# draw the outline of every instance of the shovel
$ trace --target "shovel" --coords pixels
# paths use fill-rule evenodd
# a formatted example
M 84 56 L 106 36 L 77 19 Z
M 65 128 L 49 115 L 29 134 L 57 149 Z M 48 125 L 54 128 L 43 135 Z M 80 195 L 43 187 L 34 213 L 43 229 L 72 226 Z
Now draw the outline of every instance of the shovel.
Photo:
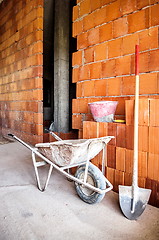
M 134 150 L 133 165 L 133 169 L 132 186 L 124 186 L 120 185 L 119 188 L 119 200 L 121 209 L 123 213 L 128 219 L 132 220 L 136 220 L 143 212 L 148 202 L 151 193 L 150 189 L 139 188 L 138 185 L 138 122 L 139 102 L 139 45 L 136 45 L 135 58 L 135 76 L 136 80 L 135 95 L 135 101 L 134 122 Z

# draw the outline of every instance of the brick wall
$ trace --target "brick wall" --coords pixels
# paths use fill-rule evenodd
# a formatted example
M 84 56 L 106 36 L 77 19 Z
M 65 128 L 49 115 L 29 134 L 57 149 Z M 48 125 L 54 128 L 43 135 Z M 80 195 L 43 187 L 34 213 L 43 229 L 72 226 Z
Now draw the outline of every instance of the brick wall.
M 159 5 L 158 1 L 152 0 L 148 1 L 134 0 L 100 0 L 96 1 L 92 0 L 77 0 L 77 4 L 73 10 L 73 36 L 77 38 L 77 51 L 73 55 L 73 76 L 72 80 L 76 85 L 76 99 L 73 99 L 73 128 L 79 130 L 79 138 L 90 138 L 111 135 L 115 136 L 115 140 L 111 140 L 108 147 L 106 162 L 106 176 L 111 181 L 114 186 L 114 190 L 118 192 L 118 185 L 122 184 L 131 186 L 132 176 L 133 142 L 133 102 L 135 90 L 135 77 L 134 73 L 135 63 L 135 44 L 139 44 L 140 52 L 140 56 L 139 60 L 140 66 L 140 99 L 139 136 L 139 186 L 153 189 L 149 203 L 159 207 L 159 180 L 158 175 L 159 167 L 159 154 L 156 144 L 159 140 L 158 129 L 157 110 L 159 94 L 158 82 L 159 76 L 159 19 L 158 15 L 159 9 Z M 108 123 L 98 123 L 94 122 L 87 103 L 100 100 L 118 100 L 118 106 L 116 112 L 116 118 L 122 119 L 126 119 L 126 124 Z M 101 166 L 101 153 L 92 161 L 100 168 Z
M 159 4 L 157 1 L 149 0 L 151 1 L 131 0 L 127 1 L 123 0 L 78 0 L 76 5 L 73 10 L 73 37 L 77 37 L 77 51 L 73 55 L 73 77 L 72 81 L 76 84 L 76 99 L 73 100 L 73 129 L 82 129 L 82 121 L 92 119 L 87 103 L 100 100 L 118 100 L 119 102 L 116 113 L 120 118 L 125 116 L 125 109 L 124 100 L 129 99 L 134 95 L 135 80 L 134 73 L 134 60 L 135 44 L 140 44 L 140 95 L 154 96 L 158 94 L 159 48 L 158 30 L 159 20 L 158 16 Z
M 26 141 L 31 143 L 42 142 L 43 128 L 42 99 L 43 101 L 42 82 L 42 76 L 43 68 L 42 70 L 43 59 L 42 55 L 43 49 L 43 0 L 4 0 L 0 6 L 0 125 L 2 128 L 2 134 L 7 134 L 8 132 L 12 132 Z

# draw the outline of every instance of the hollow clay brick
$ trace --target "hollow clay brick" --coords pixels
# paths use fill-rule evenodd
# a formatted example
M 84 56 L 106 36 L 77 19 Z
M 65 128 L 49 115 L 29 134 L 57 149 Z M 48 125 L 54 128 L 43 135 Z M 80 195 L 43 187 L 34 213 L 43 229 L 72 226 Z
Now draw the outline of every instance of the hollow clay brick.
M 129 1 L 125 0 L 122 0 L 121 3 L 121 10 L 123 15 L 131 13 L 135 11 L 136 9 L 136 1 L 134 0 L 127 0 Z
M 112 77 L 116 75 L 115 70 L 115 59 L 110 59 L 112 60 L 108 60 L 104 62 L 102 62 L 102 77 Z
M 121 171 L 125 171 L 125 148 L 117 147 L 116 148 L 116 169 Z
M 124 124 L 119 124 L 118 122 L 117 127 L 117 133 L 116 146 L 118 147 L 125 148 L 126 144 L 126 125 Z
M 83 30 L 86 31 L 91 29 L 95 27 L 95 23 L 94 14 L 92 13 L 84 17 L 83 22 Z
M 159 103 L 159 99 L 151 99 L 149 100 L 150 102 L 150 126 L 158 126 L 159 128 L 159 119 L 158 115 Z
M 86 48 L 84 51 L 84 59 L 85 63 L 93 62 L 94 60 L 94 47 L 89 47 L 91 48 Z
M 111 22 L 107 24 L 105 24 L 99 27 L 99 41 L 101 42 L 109 40 L 112 38 L 113 31 L 112 22 Z
M 106 60 L 108 55 L 108 51 L 107 53 L 108 49 L 108 44 L 106 43 L 101 43 L 103 44 L 96 45 L 95 48 L 95 61 L 104 60 Z
M 96 62 L 98 63 L 93 63 L 89 66 L 90 68 L 90 78 L 93 79 L 97 79 L 101 78 L 101 69 L 102 67 L 101 62 Z
M 148 178 L 152 179 L 153 180 L 159 181 L 159 173 L 158 175 L 159 171 L 159 154 L 157 154 L 149 153 L 148 156 Z
M 127 34 L 128 32 L 128 26 L 127 17 L 122 17 L 124 18 L 120 18 L 114 21 L 113 24 L 113 36 L 114 38 L 122 36 Z
M 107 167 L 106 170 L 107 168 L 106 172 L 106 176 L 108 180 L 109 180 L 112 185 L 114 185 L 115 175 L 115 170 L 112 168 Z
M 107 92 L 107 81 L 104 79 L 100 79 L 102 80 L 96 80 L 94 84 L 96 85 L 94 85 L 95 89 L 95 96 L 105 96 Z
M 117 170 L 115 170 L 115 178 L 114 189 L 117 193 L 119 189 L 118 188 L 119 185 L 124 185 L 124 172 Z
M 95 26 L 101 25 L 102 24 L 106 22 L 106 18 L 107 14 L 106 11 L 106 7 L 102 7 L 104 8 L 101 8 L 94 12 Z
M 159 154 L 158 142 L 159 136 L 159 127 L 149 127 L 149 151 L 150 153 Z
M 115 169 L 116 167 L 116 147 L 112 145 L 107 145 L 107 166 Z
M 86 14 L 90 13 L 91 9 L 91 4 L 90 0 L 85 0 L 80 3 L 79 14 L 80 17 Z
M 82 51 L 77 51 L 79 52 L 74 52 L 72 55 L 72 66 L 78 66 L 82 64 Z

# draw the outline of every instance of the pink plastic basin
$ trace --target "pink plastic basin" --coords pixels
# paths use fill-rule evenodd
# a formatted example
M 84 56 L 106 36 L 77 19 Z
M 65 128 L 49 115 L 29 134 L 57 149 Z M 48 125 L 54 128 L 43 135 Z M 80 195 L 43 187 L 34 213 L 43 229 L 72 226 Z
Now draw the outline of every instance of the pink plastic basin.
M 89 103 L 90 109 L 92 114 L 95 121 L 100 122 L 112 122 L 114 120 L 114 116 L 118 102 L 119 101 L 99 101 L 97 102 Z

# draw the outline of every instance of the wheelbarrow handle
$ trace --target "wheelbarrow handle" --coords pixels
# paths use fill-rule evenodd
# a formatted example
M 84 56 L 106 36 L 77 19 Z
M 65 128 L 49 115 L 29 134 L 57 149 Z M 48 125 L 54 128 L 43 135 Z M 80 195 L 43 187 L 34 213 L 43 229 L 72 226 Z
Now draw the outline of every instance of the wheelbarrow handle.
M 15 135 L 10 133 L 7 135 L 14 138 Z

